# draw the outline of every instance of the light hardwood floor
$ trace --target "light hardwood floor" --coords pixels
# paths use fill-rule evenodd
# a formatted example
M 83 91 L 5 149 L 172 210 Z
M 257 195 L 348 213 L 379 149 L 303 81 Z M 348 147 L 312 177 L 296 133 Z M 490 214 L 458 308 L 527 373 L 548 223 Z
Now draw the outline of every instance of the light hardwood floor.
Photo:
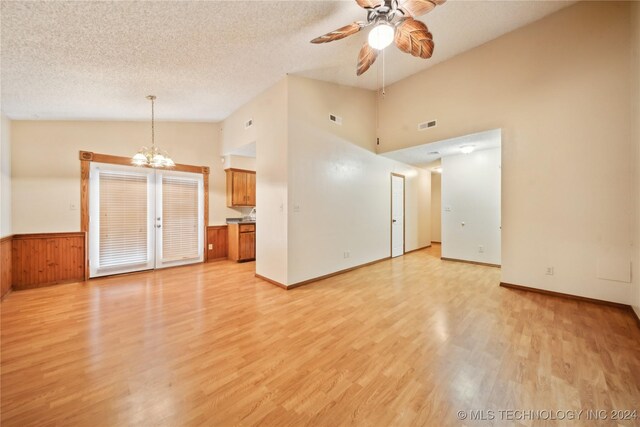
M 223 426 L 244 425 L 287 426 L 488 425 L 478 421 L 459 421 L 455 414 L 461 410 L 521 410 L 640 409 L 640 330 L 630 314 L 620 309 L 498 287 L 500 272 L 495 268 L 440 261 L 437 246 L 286 292 L 254 277 L 253 264 L 221 262 L 11 293 L 1 304 L 1 426 L 50 426 L 191 425 Z M 527 421 L 499 425 L 554 425 Z M 618 425 L 639 425 L 640 421 L 625 421 Z

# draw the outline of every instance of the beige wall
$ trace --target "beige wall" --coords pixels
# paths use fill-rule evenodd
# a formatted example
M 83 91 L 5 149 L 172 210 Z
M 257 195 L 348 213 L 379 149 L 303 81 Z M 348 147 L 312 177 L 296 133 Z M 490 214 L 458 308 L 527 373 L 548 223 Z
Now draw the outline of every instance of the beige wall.
M 632 255 L 634 218 L 633 175 L 634 167 L 630 98 L 632 77 L 630 71 L 630 3 L 606 2 L 580 2 L 534 23 L 451 59 L 388 87 L 385 99 L 380 99 L 381 128 L 381 151 L 387 151 L 496 128 L 503 128 L 503 196 L 502 279 L 506 282 L 628 304 L 632 298 L 632 284 L 597 277 L 628 273 Z M 429 119 L 438 119 L 438 126 L 426 132 L 417 132 L 417 124 Z M 554 266 L 555 276 L 544 275 L 547 266 Z
M 430 245 L 430 173 L 375 154 L 376 128 L 375 92 L 299 77 L 289 76 L 288 155 L 288 186 L 289 200 L 288 243 L 289 285 L 390 256 L 391 221 L 390 216 L 391 172 L 403 174 L 406 178 L 405 219 L 406 236 L 405 245 L 407 251 Z M 328 119 L 330 114 L 341 116 L 344 122 L 339 126 Z
M 11 173 L 11 139 L 10 130 L 11 122 L 5 115 L 0 113 L 1 118 L 0 131 L 0 238 L 11 235 L 12 233 L 12 210 Z
M 390 172 L 398 172 L 407 175 L 407 232 L 406 245 L 408 250 L 428 245 L 430 241 L 430 173 L 375 155 L 375 92 L 302 78 L 289 76 L 231 115 L 223 124 L 223 154 L 252 143 L 256 144 L 257 197 L 257 227 L 256 274 L 289 285 L 388 256 L 390 248 Z M 343 116 L 343 125 L 339 126 L 329 121 L 329 113 Z M 255 124 L 246 130 L 244 124 L 251 118 Z
M 256 157 L 250 157 L 231 155 L 227 155 L 223 157 L 224 161 L 223 165 L 224 169 L 232 168 L 239 169 L 254 171 L 256 170 Z
M 287 83 L 286 78 L 275 85 L 235 112 L 223 122 L 223 153 L 228 153 L 239 147 L 252 143 L 256 143 L 256 158 L 255 162 L 256 174 L 257 233 L 256 240 L 256 273 L 283 284 L 287 284 L 287 209 L 288 193 L 287 168 L 288 162 L 287 131 Z M 244 123 L 251 118 L 255 124 L 246 130 Z
M 148 122 L 51 121 L 12 121 L 12 143 L 13 233 L 59 232 L 76 231 L 80 230 L 80 164 L 78 152 L 82 150 L 121 156 L 132 156 L 141 146 L 150 144 L 150 126 Z M 226 217 L 237 212 L 226 209 L 225 177 L 220 159 L 220 125 L 212 123 L 156 122 L 156 143 L 168 152 L 177 163 L 210 166 L 209 203 L 209 225 L 223 224 Z

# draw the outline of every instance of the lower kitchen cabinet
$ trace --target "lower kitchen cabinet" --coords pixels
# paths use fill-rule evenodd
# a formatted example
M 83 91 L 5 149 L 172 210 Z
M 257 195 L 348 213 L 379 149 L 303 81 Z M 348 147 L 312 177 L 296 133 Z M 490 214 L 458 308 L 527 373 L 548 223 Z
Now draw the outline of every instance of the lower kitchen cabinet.
M 228 256 L 230 260 L 239 262 L 255 260 L 256 225 L 257 224 L 235 223 L 228 223 L 228 241 L 229 245 Z

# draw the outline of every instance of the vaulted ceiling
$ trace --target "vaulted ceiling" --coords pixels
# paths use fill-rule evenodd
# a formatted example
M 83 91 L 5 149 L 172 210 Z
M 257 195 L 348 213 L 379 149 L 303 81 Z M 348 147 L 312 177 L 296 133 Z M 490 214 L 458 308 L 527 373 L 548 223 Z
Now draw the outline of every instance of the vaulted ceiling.
M 219 121 L 289 73 L 369 89 L 379 88 L 383 81 L 381 59 L 364 75 L 356 78 L 355 69 L 357 52 L 366 39 L 366 32 L 325 45 L 310 45 L 309 39 L 364 17 L 366 13 L 352 1 L 223 1 L 115 2 L 3 1 L 1 12 L 1 67 L 2 111 L 12 119 L 113 119 L 136 120 L 149 118 L 148 94 L 158 95 L 156 111 L 158 119 Z M 434 35 L 436 50 L 431 60 L 416 59 L 391 47 L 386 49 L 384 81 L 388 85 L 558 10 L 573 1 L 450 1 L 421 18 Z

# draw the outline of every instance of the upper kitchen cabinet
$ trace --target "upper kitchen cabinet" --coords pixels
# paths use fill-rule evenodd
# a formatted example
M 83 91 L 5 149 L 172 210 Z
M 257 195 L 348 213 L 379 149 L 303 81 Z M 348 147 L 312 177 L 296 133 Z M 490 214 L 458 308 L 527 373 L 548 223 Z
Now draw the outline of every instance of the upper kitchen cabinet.
M 256 203 L 256 173 L 252 171 L 237 169 L 226 169 L 227 193 L 227 207 L 255 207 Z

